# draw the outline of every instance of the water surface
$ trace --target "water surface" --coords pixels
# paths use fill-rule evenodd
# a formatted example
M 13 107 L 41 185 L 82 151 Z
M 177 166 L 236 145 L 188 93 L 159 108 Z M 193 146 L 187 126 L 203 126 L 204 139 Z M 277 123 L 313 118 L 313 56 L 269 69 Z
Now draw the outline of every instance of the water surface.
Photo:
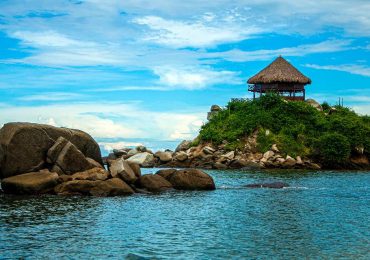
M 106 198 L 45 196 L 25 197 L 0 195 L 0 259 L 53 259 L 57 258 L 74 259 L 133 259 L 141 257 L 151 259 L 239 259 L 244 258 L 263 259 L 316 258 L 370 259 L 370 172 L 322 172 L 280 171 L 274 172 L 208 171 L 214 177 L 218 189 L 214 191 L 167 192 L 159 195 L 136 195 L 129 197 Z M 252 182 L 283 181 L 289 183 L 292 187 L 278 190 L 270 189 L 249 189 L 241 187 Z M 154 170 L 144 170 L 148 173 Z

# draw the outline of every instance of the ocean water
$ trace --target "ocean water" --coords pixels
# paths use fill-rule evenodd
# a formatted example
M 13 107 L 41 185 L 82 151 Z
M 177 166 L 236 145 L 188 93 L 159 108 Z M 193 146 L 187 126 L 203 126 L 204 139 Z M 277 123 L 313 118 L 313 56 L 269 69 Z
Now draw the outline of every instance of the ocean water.
M 45 196 L 25 197 L 0 195 L 0 259 L 210 259 L 370 259 L 370 172 L 330 172 L 284 171 L 247 172 L 239 171 L 207 171 L 214 177 L 218 189 L 214 191 L 167 192 L 157 195 L 136 195 L 129 197 L 106 198 Z M 242 186 L 254 182 L 285 181 L 292 187 L 278 190 L 272 189 L 247 189 Z M 154 170 L 144 170 L 148 173 Z

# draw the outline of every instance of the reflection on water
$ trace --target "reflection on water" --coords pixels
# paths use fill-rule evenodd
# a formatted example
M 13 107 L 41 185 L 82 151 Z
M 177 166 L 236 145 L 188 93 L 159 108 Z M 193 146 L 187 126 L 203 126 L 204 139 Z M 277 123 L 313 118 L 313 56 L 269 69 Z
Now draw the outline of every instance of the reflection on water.
M 271 172 L 210 171 L 219 187 L 216 191 L 198 192 L 169 192 L 158 195 L 137 195 L 128 197 L 105 198 L 43 196 L 28 197 L 0 196 L 0 258 L 22 258 L 33 259 L 68 258 L 99 259 L 103 258 L 128 259 L 223 259 L 252 258 L 341 258 L 366 259 L 370 258 L 368 247 L 370 243 L 370 172 L 330 172 L 324 173 L 275 171 Z M 293 188 L 276 190 L 272 189 L 245 189 L 242 185 L 264 181 L 283 181 L 289 183 Z

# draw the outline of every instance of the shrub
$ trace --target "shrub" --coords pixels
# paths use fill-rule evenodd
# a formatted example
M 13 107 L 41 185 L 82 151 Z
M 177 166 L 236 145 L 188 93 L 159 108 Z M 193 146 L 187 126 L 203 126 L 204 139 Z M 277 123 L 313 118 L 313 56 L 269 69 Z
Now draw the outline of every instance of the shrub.
M 350 148 L 350 144 L 348 140 L 344 135 L 336 133 L 326 133 L 319 138 L 316 143 L 315 146 L 317 154 L 321 157 L 324 163 L 328 165 L 340 164 L 346 162 L 350 155 L 351 150 Z

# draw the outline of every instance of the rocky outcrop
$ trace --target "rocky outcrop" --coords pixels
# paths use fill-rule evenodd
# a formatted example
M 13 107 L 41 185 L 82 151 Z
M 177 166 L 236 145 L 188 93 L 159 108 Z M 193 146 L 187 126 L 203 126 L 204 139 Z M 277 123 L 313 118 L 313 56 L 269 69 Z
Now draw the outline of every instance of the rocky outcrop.
M 134 183 L 137 179 L 138 178 L 137 176 L 131 167 L 129 163 L 122 158 L 111 161 L 111 163 L 109 167 L 109 170 L 112 177 L 115 178 L 119 177 L 120 178 L 124 181 L 128 183 Z
M 10 177 L 3 179 L 1 185 L 4 193 L 15 194 L 40 194 L 50 192 L 58 182 L 59 177 L 57 173 L 52 173 L 47 170 L 43 170 L 38 172 L 32 172 Z
M 323 109 L 321 105 L 316 100 L 312 99 L 306 99 L 305 102 L 307 103 L 318 110 L 319 111 L 323 111 Z
M 170 182 L 175 189 L 182 190 L 214 190 L 216 187 L 212 177 L 204 172 L 200 170 L 196 169 L 192 169 L 178 170 L 171 169 L 164 172 L 157 172 L 157 174 L 163 177 Z
M 4 178 L 30 172 L 34 172 L 47 167 L 47 154 L 49 150 L 55 143 L 59 137 L 63 137 L 74 145 L 85 156 L 93 159 L 102 165 L 102 161 L 99 147 L 92 137 L 83 131 L 65 128 L 59 128 L 48 125 L 35 124 L 31 123 L 8 123 L 3 126 L 0 131 L 0 178 Z

